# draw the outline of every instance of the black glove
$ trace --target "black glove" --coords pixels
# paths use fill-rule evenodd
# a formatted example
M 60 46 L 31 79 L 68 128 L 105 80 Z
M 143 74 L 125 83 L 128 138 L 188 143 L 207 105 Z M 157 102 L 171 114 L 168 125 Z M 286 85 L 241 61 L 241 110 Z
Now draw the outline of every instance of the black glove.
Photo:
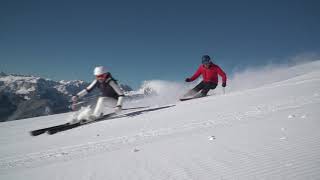
M 223 82 L 222 85 L 222 87 L 226 87 L 226 82 Z
M 186 82 L 191 82 L 191 79 L 190 78 L 186 78 L 185 81 Z

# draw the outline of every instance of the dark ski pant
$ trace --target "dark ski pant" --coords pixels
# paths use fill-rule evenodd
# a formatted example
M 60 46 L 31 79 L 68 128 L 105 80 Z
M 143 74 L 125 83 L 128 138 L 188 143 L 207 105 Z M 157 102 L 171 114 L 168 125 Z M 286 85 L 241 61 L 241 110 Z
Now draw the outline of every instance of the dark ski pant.
M 205 82 L 203 81 L 201 82 L 187 93 L 186 96 L 190 96 L 193 95 L 197 94 L 197 95 L 197 96 L 201 97 L 206 96 L 208 92 L 212 89 L 215 89 L 217 86 L 217 84 L 212 82 Z M 197 93 L 200 91 L 201 91 L 198 95 Z

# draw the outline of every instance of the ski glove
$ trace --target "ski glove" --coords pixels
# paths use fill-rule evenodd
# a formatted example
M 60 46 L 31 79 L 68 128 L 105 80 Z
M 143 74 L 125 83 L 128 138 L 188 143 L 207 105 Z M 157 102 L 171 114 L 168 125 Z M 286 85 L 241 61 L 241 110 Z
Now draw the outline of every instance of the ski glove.
M 78 99 L 78 96 L 72 96 L 72 100 L 74 103 L 78 101 L 79 97 Z
M 191 79 L 190 78 L 186 78 L 185 81 L 186 82 L 191 82 Z
M 226 82 L 223 82 L 222 85 L 222 87 L 226 87 Z

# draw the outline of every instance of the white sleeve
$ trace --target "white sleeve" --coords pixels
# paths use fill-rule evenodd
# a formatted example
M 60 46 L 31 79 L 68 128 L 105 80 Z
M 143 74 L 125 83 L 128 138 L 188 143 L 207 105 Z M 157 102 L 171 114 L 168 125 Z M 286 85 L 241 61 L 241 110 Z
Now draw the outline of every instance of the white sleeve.
M 90 92 L 94 89 L 97 83 L 97 80 L 94 80 L 89 86 L 78 93 L 77 96 L 81 98 L 82 97 L 89 93 Z
M 114 81 L 115 80 L 111 80 L 109 83 L 109 84 L 115 91 L 119 96 L 124 96 L 124 94 L 120 88 Z
M 85 89 L 84 89 L 78 93 L 77 94 L 78 97 L 81 98 L 87 94 L 88 94 L 87 90 Z
M 96 80 L 95 80 L 86 88 L 87 92 L 90 92 L 95 88 L 98 81 Z

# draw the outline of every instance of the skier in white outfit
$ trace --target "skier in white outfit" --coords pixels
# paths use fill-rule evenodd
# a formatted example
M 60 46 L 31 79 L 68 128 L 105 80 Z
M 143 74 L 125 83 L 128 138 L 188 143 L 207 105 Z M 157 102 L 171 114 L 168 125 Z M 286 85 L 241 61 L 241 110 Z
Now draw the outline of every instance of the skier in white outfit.
M 78 93 L 74 96 L 73 95 L 72 100 L 74 103 L 78 101 L 78 99 L 82 97 L 91 92 L 94 88 L 99 88 L 101 92 L 101 96 L 98 98 L 95 109 L 94 108 L 93 114 L 89 117 L 88 121 L 92 121 L 102 116 L 103 114 L 104 109 L 109 107 L 104 107 L 107 102 L 109 106 L 113 106 L 115 112 L 118 112 L 122 110 L 122 106 L 123 102 L 124 94 L 117 83 L 113 78 L 111 75 L 111 73 L 107 71 L 105 67 L 101 66 L 99 66 L 94 69 L 94 74 L 96 78 L 89 86 Z

